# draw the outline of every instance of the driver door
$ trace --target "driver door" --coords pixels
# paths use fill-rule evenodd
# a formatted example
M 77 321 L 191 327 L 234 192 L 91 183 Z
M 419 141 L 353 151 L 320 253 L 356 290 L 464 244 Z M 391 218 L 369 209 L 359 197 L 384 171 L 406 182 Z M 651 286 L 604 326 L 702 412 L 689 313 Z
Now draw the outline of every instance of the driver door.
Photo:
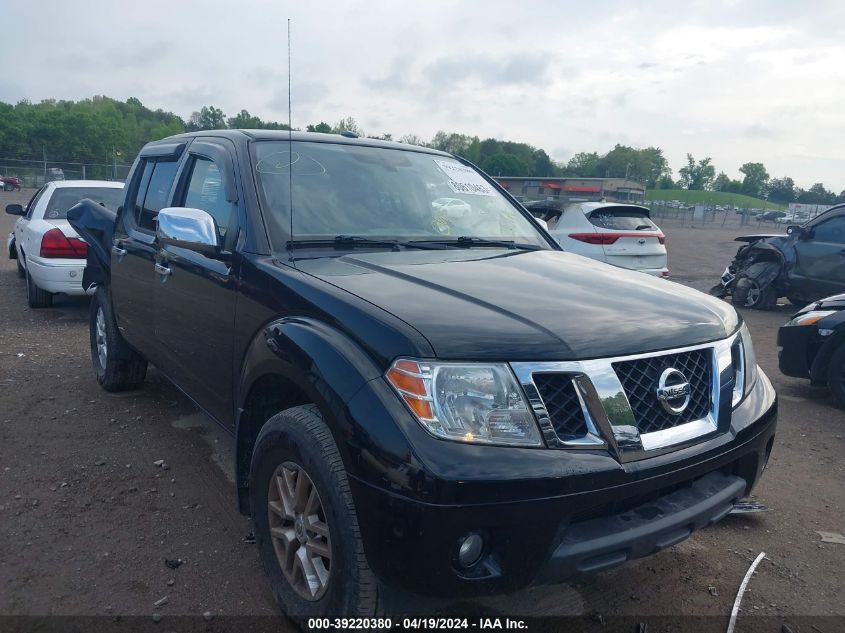
M 816 299 L 845 291 L 845 214 L 827 219 L 811 227 L 796 241 L 796 269 L 791 282 L 802 296 L 809 299 Z

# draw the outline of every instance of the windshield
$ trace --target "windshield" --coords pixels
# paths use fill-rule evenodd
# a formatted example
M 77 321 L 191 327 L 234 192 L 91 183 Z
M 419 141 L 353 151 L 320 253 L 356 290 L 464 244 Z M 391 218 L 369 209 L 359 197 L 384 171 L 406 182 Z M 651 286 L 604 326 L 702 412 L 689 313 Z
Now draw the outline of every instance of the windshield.
M 116 211 L 123 201 L 123 189 L 112 187 L 58 187 L 54 192 L 49 201 L 44 214 L 44 219 L 66 219 L 68 210 L 82 199 L 89 198 L 111 210 Z
M 550 246 L 529 220 L 524 216 L 477 172 L 452 158 L 413 151 L 330 143 L 294 142 L 290 150 L 286 141 L 263 141 L 255 144 L 253 157 L 256 182 L 271 238 L 278 248 L 287 241 L 292 230 L 294 240 L 332 239 L 338 236 L 409 240 L 455 240 L 460 237 L 515 241 L 545 248 Z M 293 203 L 293 219 L 289 212 Z
M 588 217 L 592 224 L 601 228 L 617 230 L 632 230 L 655 231 L 660 229 L 649 219 L 648 212 L 644 209 L 637 207 L 614 206 L 612 207 L 601 208 L 591 212 Z

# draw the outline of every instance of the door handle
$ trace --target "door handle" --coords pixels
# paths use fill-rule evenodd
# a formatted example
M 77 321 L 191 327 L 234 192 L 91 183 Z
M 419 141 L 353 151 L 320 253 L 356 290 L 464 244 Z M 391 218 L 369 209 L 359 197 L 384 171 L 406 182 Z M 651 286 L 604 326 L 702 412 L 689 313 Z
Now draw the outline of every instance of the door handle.
M 170 275 L 172 272 L 170 268 L 161 264 L 157 263 L 155 265 L 155 270 L 159 275 L 166 276 Z
M 119 258 L 121 258 L 127 254 L 127 250 L 122 248 L 121 247 L 117 245 L 113 245 L 112 248 L 112 253 L 116 255 Z

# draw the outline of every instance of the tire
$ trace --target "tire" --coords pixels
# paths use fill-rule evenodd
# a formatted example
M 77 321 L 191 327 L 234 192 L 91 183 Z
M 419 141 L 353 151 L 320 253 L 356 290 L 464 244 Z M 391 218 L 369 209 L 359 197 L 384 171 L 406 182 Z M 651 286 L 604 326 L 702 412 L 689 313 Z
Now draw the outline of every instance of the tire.
M 92 299 L 90 306 L 89 328 L 92 359 L 97 380 L 102 388 L 110 392 L 118 392 L 136 389 L 143 383 L 147 369 L 147 361 L 127 345 L 119 332 L 112 312 L 110 298 L 106 290 L 100 287 Z
M 28 271 L 25 271 L 25 275 L 27 291 L 28 304 L 30 308 L 37 309 L 48 308 L 52 306 L 53 294 L 42 289 L 36 285 Z
M 709 293 L 710 295 L 715 297 L 724 299 L 727 295 L 727 290 L 722 284 L 718 284 L 710 288 Z
M 332 435 L 315 406 L 307 405 L 285 410 L 269 420 L 258 435 L 251 463 L 250 501 L 259 553 L 276 599 L 284 612 L 302 625 L 309 618 L 359 616 L 364 617 L 377 615 L 378 598 L 377 579 L 369 567 L 364 551 L 355 509 L 345 469 Z M 310 496 L 303 512 L 292 502 L 286 504 L 281 491 L 288 490 L 288 500 L 294 498 L 290 488 L 297 488 L 304 473 L 317 496 L 317 505 L 322 509 L 315 512 Z M 302 581 L 302 566 L 290 565 L 285 573 L 279 560 L 285 556 L 285 543 L 289 543 L 287 553 L 292 561 L 306 559 L 320 581 L 310 590 Z M 315 550 L 302 547 L 303 539 L 330 553 L 326 575 L 326 558 L 314 555 Z M 325 527 L 326 537 L 310 530 L 315 515 Z M 275 503 L 277 508 L 292 508 L 292 512 L 270 510 L 269 502 Z M 287 537 L 271 537 L 271 522 L 276 533 Z M 308 559 L 296 552 L 310 552 Z
M 734 306 L 763 310 L 774 310 L 777 304 L 777 297 L 772 284 L 767 284 L 761 288 L 756 280 L 746 275 L 740 274 L 734 284 L 732 294 L 732 302 Z
M 841 409 L 845 409 L 845 344 L 840 344 L 831 357 L 828 365 L 827 374 L 827 381 L 835 406 Z
M 17 276 L 22 279 L 26 279 L 26 272 L 24 268 L 21 263 L 19 257 L 16 261 L 17 267 Z

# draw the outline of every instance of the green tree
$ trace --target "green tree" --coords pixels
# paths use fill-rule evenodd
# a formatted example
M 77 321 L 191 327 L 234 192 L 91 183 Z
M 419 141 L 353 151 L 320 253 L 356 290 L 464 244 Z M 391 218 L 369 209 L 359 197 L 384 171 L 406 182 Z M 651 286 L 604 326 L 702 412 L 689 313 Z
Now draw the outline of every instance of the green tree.
M 187 129 L 190 131 L 221 129 L 226 129 L 226 118 L 222 110 L 213 106 L 203 106 L 200 111 L 192 113 L 187 124 Z
M 656 184 L 656 189 L 672 189 L 676 186 L 672 178 L 671 173 L 667 173 L 669 174 L 665 174 L 659 178 Z
M 687 153 L 687 165 L 679 169 L 680 180 L 679 181 L 682 187 L 690 190 L 704 190 L 709 189 L 715 178 L 715 169 L 711 162 L 711 158 L 707 157 L 696 162 L 693 156 Z
M 806 191 L 799 189 L 796 201 L 800 203 L 809 204 L 835 204 L 836 196 L 833 192 L 828 190 L 822 183 L 816 183 Z
M 261 118 L 251 115 L 247 110 L 243 109 L 234 117 L 230 117 L 228 120 L 228 127 L 234 129 L 260 129 L 262 126 Z
M 415 134 L 406 134 L 399 139 L 399 142 L 411 145 L 419 146 L 424 147 L 428 145 L 422 138 Z
M 796 188 L 793 179 L 789 177 L 777 178 L 769 180 L 768 187 L 768 199 L 774 201 L 782 203 L 790 203 L 795 201 L 796 195 Z
M 307 131 L 311 132 L 322 133 L 332 133 L 332 127 L 327 123 L 322 121 L 316 125 L 312 124 L 307 125 Z
M 585 177 L 597 177 L 600 160 L 601 160 L 597 152 L 581 152 L 574 155 L 568 162 L 565 168 L 566 175 Z
M 726 191 L 727 186 L 730 182 L 730 178 L 723 172 L 719 172 L 712 184 L 712 189 L 715 191 Z
M 769 174 L 762 163 L 753 163 L 749 162 L 742 165 L 739 170 L 744 176 L 742 183 L 742 194 L 760 198 L 764 197 L 766 193 L 766 189 L 769 179 Z
M 483 160 L 481 164 L 481 168 L 490 175 L 496 177 L 513 176 L 511 177 L 529 176 L 529 167 L 525 162 L 515 155 L 511 154 L 500 153 L 488 157 Z
M 556 168 L 549 156 L 543 149 L 537 149 L 532 152 L 533 164 L 530 175 L 540 177 L 550 177 L 556 175 Z
M 338 134 L 347 131 L 355 134 L 359 137 L 363 137 L 366 135 L 353 117 L 349 116 L 338 121 L 331 131 Z

